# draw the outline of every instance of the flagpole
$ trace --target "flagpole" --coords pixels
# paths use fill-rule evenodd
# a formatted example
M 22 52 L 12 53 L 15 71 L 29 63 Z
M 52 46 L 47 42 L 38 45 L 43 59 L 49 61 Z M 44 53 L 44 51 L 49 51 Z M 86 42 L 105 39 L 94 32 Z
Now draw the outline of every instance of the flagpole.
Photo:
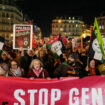
M 89 49 L 88 48 L 87 55 L 87 67 L 89 67 L 89 52 L 88 54 Z M 90 44 L 92 35 L 93 29 L 93 28 L 92 26 L 90 30 L 91 30 L 90 36 L 91 34 L 90 39 L 89 46 Z

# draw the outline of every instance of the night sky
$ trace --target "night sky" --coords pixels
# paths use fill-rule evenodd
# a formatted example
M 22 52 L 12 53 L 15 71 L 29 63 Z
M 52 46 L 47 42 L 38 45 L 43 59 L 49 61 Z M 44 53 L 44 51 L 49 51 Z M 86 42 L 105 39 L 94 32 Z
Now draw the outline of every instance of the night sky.
M 56 18 L 57 17 L 67 17 L 72 16 L 70 17 L 74 16 L 78 17 L 78 16 L 83 18 L 83 21 L 87 24 L 92 24 L 94 20 L 94 17 L 96 17 L 100 16 L 100 13 L 104 13 L 104 17 L 105 15 L 105 0 L 48 0 L 50 1 L 42 0 L 21 0 L 17 2 L 17 5 L 22 9 L 23 13 L 24 13 L 28 15 L 30 19 L 33 19 L 35 24 L 40 27 L 41 27 L 42 31 L 42 33 L 44 36 L 48 36 L 51 32 L 51 25 L 52 19 Z

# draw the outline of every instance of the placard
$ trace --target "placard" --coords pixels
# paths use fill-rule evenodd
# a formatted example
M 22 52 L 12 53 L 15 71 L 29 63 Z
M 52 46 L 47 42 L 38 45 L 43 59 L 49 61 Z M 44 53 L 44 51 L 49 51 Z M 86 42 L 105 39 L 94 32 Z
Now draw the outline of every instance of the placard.
M 22 24 L 15 24 L 13 27 L 13 49 L 19 49 L 21 46 L 23 49 L 24 50 L 32 49 L 32 25 Z

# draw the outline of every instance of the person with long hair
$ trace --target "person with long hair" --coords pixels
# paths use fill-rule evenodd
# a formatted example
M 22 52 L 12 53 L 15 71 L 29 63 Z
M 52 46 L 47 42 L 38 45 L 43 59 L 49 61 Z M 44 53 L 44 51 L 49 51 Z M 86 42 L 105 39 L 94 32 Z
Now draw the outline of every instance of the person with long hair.
M 89 62 L 89 63 L 86 67 L 85 69 L 87 73 L 86 74 L 90 76 L 99 75 L 100 75 L 100 73 L 98 69 L 96 67 L 96 63 L 94 59 L 90 59 Z

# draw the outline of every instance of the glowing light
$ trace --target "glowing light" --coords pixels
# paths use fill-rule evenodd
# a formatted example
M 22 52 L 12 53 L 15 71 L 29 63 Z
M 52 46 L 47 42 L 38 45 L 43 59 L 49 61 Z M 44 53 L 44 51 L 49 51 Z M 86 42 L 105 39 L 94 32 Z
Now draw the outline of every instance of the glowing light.
M 62 20 L 58 20 L 58 23 L 62 23 Z
M 82 34 L 82 37 L 85 38 L 86 38 L 86 34 Z

